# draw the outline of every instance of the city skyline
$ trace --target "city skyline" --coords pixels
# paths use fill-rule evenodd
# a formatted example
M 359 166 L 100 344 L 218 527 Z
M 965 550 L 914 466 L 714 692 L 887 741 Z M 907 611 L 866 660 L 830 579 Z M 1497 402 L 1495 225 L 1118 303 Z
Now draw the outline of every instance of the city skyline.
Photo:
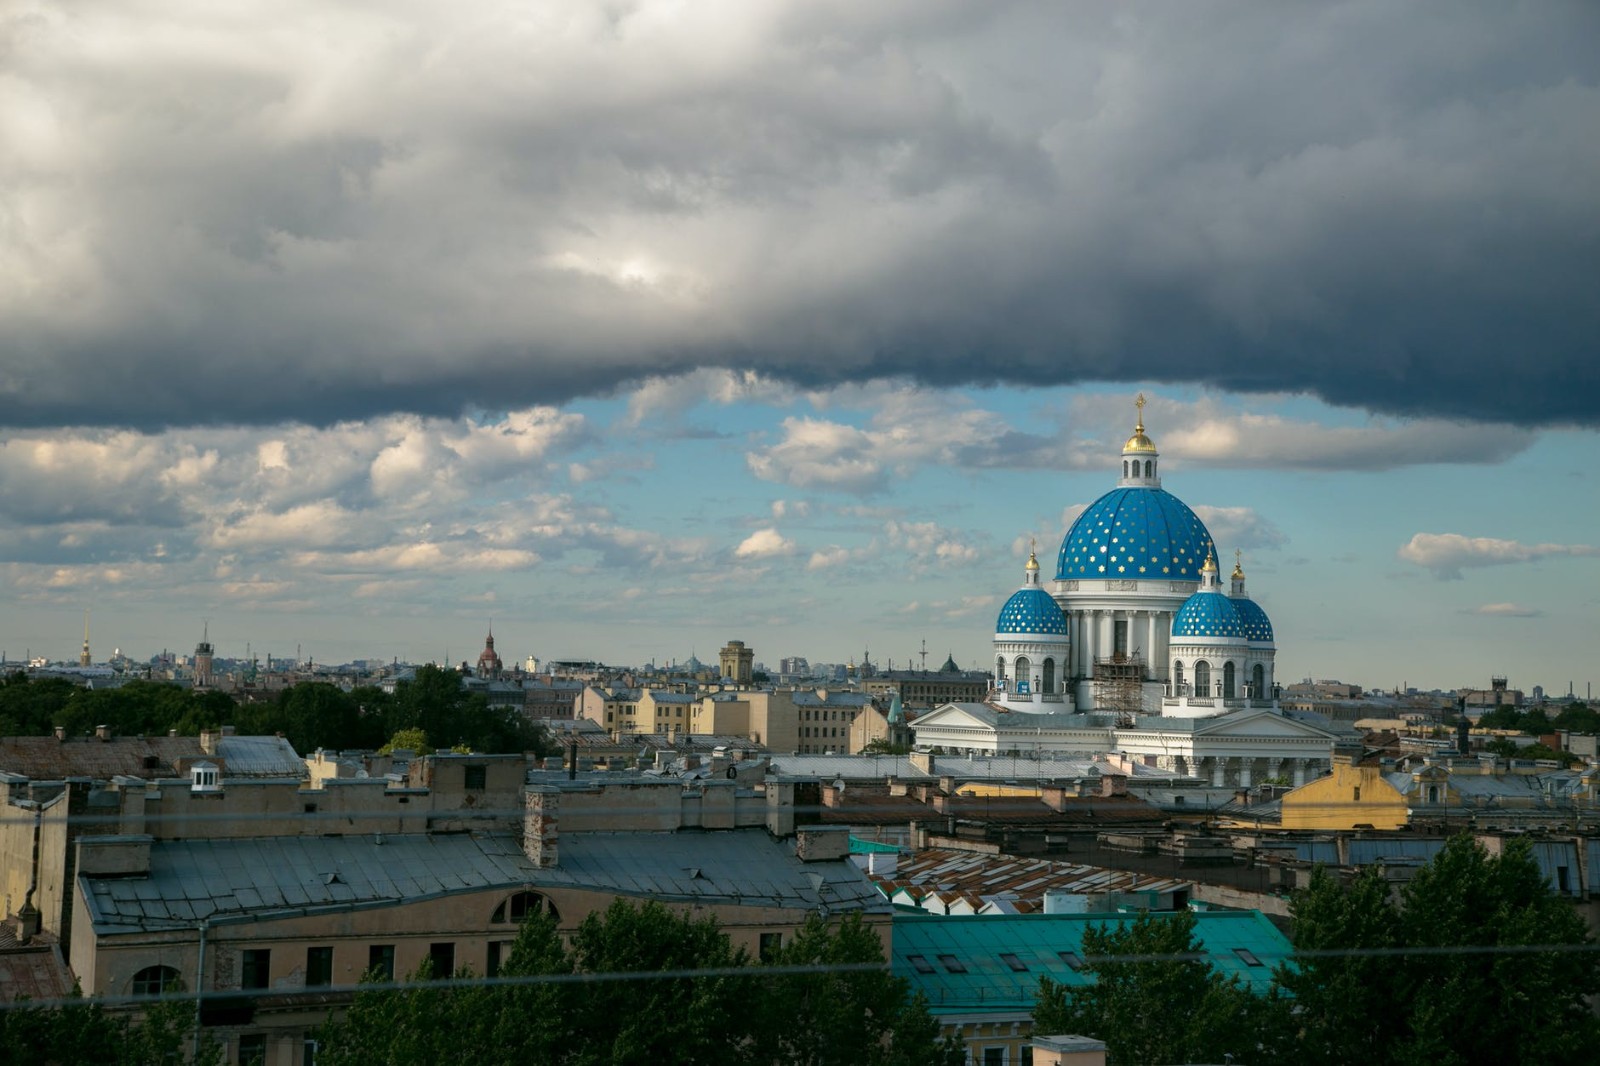
M 668 662 L 742 638 L 763 658 L 910 660 L 920 649 L 985 666 L 995 617 L 1036 540 L 1047 575 L 1071 517 L 1110 487 L 1141 390 L 1168 489 L 1196 509 L 1278 627 L 1280 677 L 1333 676 L 1371 686 L 1584 685 L 1599 601 L 1600 302 L 1591 298 L 1600 235 L 1600 11 L 1581 3 L 1328 4 L 1309 12 L 1252 5 L 663 4 L 498 7 L 469 22 L 443 7 L 309 4 L 24 6 L 0 107 L 0 534 L 0 649 L 75 660 L 90 608 L 94 650 L 190 651 L 207 621 L 219 654 L 302 649 L 319 660 L 472 658 L 491 620 L 508 656 Z

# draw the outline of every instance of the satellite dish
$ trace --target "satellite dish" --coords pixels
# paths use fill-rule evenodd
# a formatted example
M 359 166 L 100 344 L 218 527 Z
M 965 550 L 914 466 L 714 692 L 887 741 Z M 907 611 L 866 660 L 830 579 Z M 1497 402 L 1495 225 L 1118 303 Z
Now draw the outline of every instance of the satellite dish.
M 834 782 L 832 787 L 837 791 L 842 793 L 846 788 L 846 784 L 841 775 L 841 777 Z

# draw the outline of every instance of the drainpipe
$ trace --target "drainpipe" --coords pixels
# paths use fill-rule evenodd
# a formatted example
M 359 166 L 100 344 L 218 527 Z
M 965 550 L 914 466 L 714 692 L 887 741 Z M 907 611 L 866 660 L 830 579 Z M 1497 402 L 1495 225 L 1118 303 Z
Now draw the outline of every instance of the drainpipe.
M 202 1035 L 201 1015 L 202 1011 L 204 986 L 203 982 L 206 941 L 209 919 L 202 919 L 198 926 L 198 957 L 195 981 L 196 1001 L 194 1022 L 195 1030 L 193 1048 L 193 1061 L 199 1061 Z

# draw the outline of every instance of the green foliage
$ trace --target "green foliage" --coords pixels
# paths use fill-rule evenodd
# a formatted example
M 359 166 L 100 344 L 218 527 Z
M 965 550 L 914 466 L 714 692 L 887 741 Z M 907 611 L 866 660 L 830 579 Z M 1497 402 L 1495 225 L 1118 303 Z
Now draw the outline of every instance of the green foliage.
M 766 975 L 708 919 L 690 918 L 653 901 L 635 906 L 619 899 L 603 912 L 588 915 L 565 946 L 551 917 L 536 913 L 523 923 L 499 976 L 509 978 L 544 975 L 581 979 L 520 983 L 469 983 L 453 988 L 366 989 L 358 993 L 343 1023 L 331 1024 L 320 1033 L 324 1066 L 376 1063 L 404 1066 L 460 1061 L 508 1066 L 532 1062 L 580 1066 L 608 1064 L 774 1063 L 780 1062 L 955 1066 L 962 1054 L 939 1041 L 937 1024 L 921 1002 L 908 996 L 907 985 L 880 969 L 858 973 Z M 776 960 L 787 964 L 883 962 L 878 938 L 853 918 L 832 931 L 819 921 L 810 923 Z M 669 975 L 645 979 L 606 979 L 627 973 Z M 746 973 L 694 975 L 694 971 L 745 969 Z
M 33 1063 L 49 1066 L 91 1062 L 131 1066 L 167 1062 L 188 1062 L 196 1066 L 219 1066 L 223 1061 L 221 1046 L 207 1036 L 200 1041 L 199 1054 L 193 1057 L 195 1008 L 193 1001 L 176 998 L 153 1004 L 136 1016 L 108 1013 L 98 1004 L 80 999 L 75 988 L 71 1002 L 59 1007 L 29 1007 L 24 1000 L 0 1012 L 0 1063 Z
M 766 984 L 761 1002 L 768 1014 L 755 1028 L 752 1047 L 753 1061 L 827 1066 L 853 1064 L 960 1064 L 966 1056 L 959 1042 L 944 1042 L 925 1002 L 912 996 L 909 982 L 881 968 L 825 971 L 777 975 Z M 877 934 L 854 913 L 832 928 L 818 916 L 810 918 L 790 942 L 765 960 L 771 966 L 857 966 L 883 963 L 883 949 Z
M 1453 838 L 1393 899 L 1378 870 L 1367 870 L 1346 888 L 1320 870 L 1292 902 L 1297 952 L 1331 951 L 1340 955 L 1299 957 L 1294 968 L 1279 969 L 1278 981 L 1294 995 L 1302 1028 L 1296 1057 L 1309 1063 L 1482 1064 L 1509 1062 L 1574 1063 L 1591 1061 L 1600 1026 L 1582 998 L 1600 991 L 1600 956 L 1593 951 L 1495 952 L 1495 948 L 1547 945 L 1571 948 L 1594 944 L 1583 921 L 1570 904 L 1550 890 L 1525 840 L 1508 840 L 1501 855 L 1492 856 L 1466 834 Z
M 1197 920 L 1187 910 L 1173 915 L 1141 915 L 1120 927 L 1107 924 L 1085 929 L 1083 946 L 1087 970 L 1097 978 L 1092 985 L 1074 990 L 1042 977 L 1034 1014 L 1035 1033 L 1080 1033 L 1106 1040 L 1109 1058 L 1121 1066 L 1136 1064 L 1222 1061 L 1229 1055 L 1241 1061 L 1278 1060 L 1278 1045 L 1287 1027 L 1287 1003 L 1276 996 L 1257 997 L 1236 980 L 1224 978 L 1206 962 L 1194 935 Z M 1133 956 L 1139 961 L 1117 961 L 1118 956 Z
M 378 750 L 378 754 L 387 755 L 396 750 L 404 750 L 419 754 L 430 751 L 427 734 L 423 729 L 413 727 L 399 730 L 384 744 Z
M 1600 712 L 1577 701 L 1569 704 L 1559 712 L 1553 723 L 1556 729 L 1588 734 L 1600 733 Z
M 886 738 L 880 737 L 872 740 L 863 746 L 862 754 L 905 755 L 912 751 L 910 744 L 894 744 Z

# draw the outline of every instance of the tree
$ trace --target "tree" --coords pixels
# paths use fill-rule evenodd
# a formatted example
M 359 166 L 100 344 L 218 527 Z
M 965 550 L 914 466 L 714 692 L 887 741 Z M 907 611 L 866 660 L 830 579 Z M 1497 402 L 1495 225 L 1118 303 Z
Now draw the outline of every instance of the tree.
M 429 746 L 426 731 L 415 727 L 397 730 L 387 742 L 378 749 L 378 754 L 386 755 L 398 750 L 410 751 L 416 754 L 423 754 L 432 750 Z
M 1383 954 L 1399 945 L 1399 916 L 1389 902 L 1389 889 L 1378 866 L 1369 866 L 1346 887 L 1323 867 L 1315 868 L 1308 888 L 1296 893 L 1290 903 L 1297 959 L 1276 969 L 1275 979 L 1294 999 L 1302 1024 L 1300 1056 L 1309 1064 L 1375 1063 L 1385 1061 L 1390 1034 L 1375 1021 L 1392 1013 L 1403 993 L 1402 971 L 1395 956 Z
M 1169 915 L 1142 914 L 1121 926 L 1107 924 L 1087 928 L 1082 939 L 1087 971 L 1095 977 L 1093 984 L 1075 989 L 1042 977 L 1034 1013 L 1035 1033 L 1079 1033 L 1105 1040 L 1110 1058 L 1121 1066 L 1132 1064 L 1219 1061 L 1230 1055 L 1245 1061 L 1280 1059 L 1279 1042 L 1287 1028 L 1287 1004 L 1277 996 L 1257 997 L 1235 979 L 1224 978 L 1206 962 L 1194 935 L 1196 920 L 1188 910 Z M 1117 961 L 1117 956 L 1134 956 L 1138 961 Z
M 1442 851 L 1407 883 L 1400 902 L 1399 935 L 1406 947 L 1441 953 L 1406 957 L 1407 1030 L 1396 1039 L 1396 1061 L 1471 1064 L 1509 1062 L 1591 1062 L 1600 1027 L 1583 998 L 1600 992 L 1600 956 L 1593 950 L 1559 950 L 1595 946 L 1580 915 L 1549 887 L 1526 839 L 1507 840 L 1500 855 L 1492 855 L 1468 835 L 1449 839 Z M 1503 951 L 1547 944 L 1558 949 L 1549 952 Z
M 786 967 L 817 966 L 817 972 L 776 975 L 766 982 L 761 996 L 765 1016 L 755 1028 L 754 1061 L 827 1066 L 834 1064 L 941 1064 L 957 1066 L 966 1058 L 960 1040 L 944 1040 L 924 1000 L 911 994 L 909 982 L 888 972 L 880 939 L 858 914 L 850 914 L 833 928 L 821 917 L 811 916 L 790 942 L 769 955 L 767 964 Z M 869 969 L 828 969 L 843 966 L 873 966 Z

